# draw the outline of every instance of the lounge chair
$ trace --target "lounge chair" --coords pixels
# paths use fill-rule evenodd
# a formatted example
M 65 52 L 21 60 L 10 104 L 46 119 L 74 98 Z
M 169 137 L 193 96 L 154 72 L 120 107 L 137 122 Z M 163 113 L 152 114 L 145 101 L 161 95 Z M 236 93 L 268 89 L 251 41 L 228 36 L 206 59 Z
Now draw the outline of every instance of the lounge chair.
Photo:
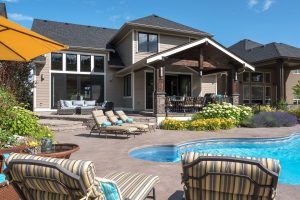
M 92 133 L 105 134 L 105 135 L 107 139 L 108 134 L 115 134 L 115 136 L 122 135 L 127 135 L 128 138 L 130 134 L 131 135 L 134 135 L 134 138 L 137 133 L 138 129 L 134 127 L 126 126 L 112 126 L 108 121 L 107 117 L 104 115 L 102 110 L 94 110 L 93 112 L 92 110 L 92 115 L 95 122 L 95 124 L 92 128 L 90 132 L 90 137 Z
M 125 121 L 125 124 L 122 120 L 118 120 L 117 116 L 116 115 L 115 116 L 113 111 L 109 111 L 105 112 L 105 114 L 108 118 L 110 122 L 111 122 L 115 125 L 125 126 L 128 127 L 132 127 L 136 128 L 141 132 L 147 132 L 148 129 L 149 130 L 149 126 L 145 124 L 140 124 L 126 123 Z
M 114 173 L 109 175 L 104 178 L 97 178 L 95 174 L 95 167 L 93 162 L 89 161 L 49 158 L 31 155 L 12 153 L 6 161 L 8 167 L 5 173 L 10 183 L 18 193 L 22 200 L 53 200 L 51 199 L 94 200 L 116 199 L 125 200 L 144 200 L 152 193 L 155 200 L 155 191 L 154 186 L 159 182 L 159 178 L 156 176 L 133 173 Z
M 125 111 L 120 110 L 115 112 L 118 117 L 125 123 L 141 124 L 144 124 L 148 125 L 150 133 L 152 129 L 154 132 L 156 128 L 156 123 L 153 123 L 149 122 L 150 121 L 143 123 L 145 122 L 136 122 L 131 118 L 128 117 L 124 112 Z
M 215 156 L 213 155 L 190 152 L 182 155 L 182 162 L 183 168 L 182 181 L 184 185 L 185 196 L 187 200 L 204 200 L 209 199 L 220 200 L 224 199 L 261 200 L 273 200 L 276 195 L 276 190 L 278 181 L 278 177 L 280 169 L 279 161 L 267 158 L 245 158 L 235 157 Z

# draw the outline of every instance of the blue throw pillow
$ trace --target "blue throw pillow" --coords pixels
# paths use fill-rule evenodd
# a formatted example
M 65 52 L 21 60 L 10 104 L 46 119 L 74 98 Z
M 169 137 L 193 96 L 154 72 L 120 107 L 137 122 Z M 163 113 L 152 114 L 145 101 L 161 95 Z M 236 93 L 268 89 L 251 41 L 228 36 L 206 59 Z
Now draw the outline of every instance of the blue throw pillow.
M 6 182 L 6 178 L 4 174 L 1 173 L 0 176 L 0 183 L 2 183 Z
M 131 118 L 127 118 L 127 122 L 129 123 L 133 123 L 133 119 Z
M 105 194 L 106 200 L 121 200 L 117 187 L 114 183 L 110 182 L 101 182 L 100 180 L 100 185 L 103 192 Z
M 118 120 L 116 123 L 116 125 L 122 125 L 123 123 L 123 121 L 122 120 Z
M 9 156 L 11 154 L 7 153 L 2 154 L 3 158 L 4 156 L 4 161 L 3 170 L 5 170 L 7 166 L 6 167 L 5 161 Z
M 111 126 L 112 124 L 112 123 L 107 121 L 105 122 L 104 122 L 100 125 L 103 127 Z

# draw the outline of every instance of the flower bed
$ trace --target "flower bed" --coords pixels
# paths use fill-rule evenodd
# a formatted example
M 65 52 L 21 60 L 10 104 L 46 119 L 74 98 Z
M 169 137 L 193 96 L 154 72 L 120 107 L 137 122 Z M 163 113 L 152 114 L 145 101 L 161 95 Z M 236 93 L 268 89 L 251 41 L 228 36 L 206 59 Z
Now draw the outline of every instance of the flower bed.
M 216 118 L 213 118 L 209 119 L 202 119 L 190 121 L 181 121 L 169 119 L 164 120 L 162 123 L 162 129 L 171 130 L 192 130 L 201 131 L 214 130 L 227 129 L 234 128 L 236 125 L 236 120 L 234 119 Z

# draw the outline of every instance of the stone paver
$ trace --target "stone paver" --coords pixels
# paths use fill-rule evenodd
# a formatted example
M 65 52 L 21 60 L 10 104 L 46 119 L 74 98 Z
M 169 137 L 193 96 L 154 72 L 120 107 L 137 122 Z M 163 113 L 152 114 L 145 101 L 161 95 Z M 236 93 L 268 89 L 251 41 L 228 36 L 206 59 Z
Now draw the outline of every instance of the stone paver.
M 179 163 L 162 163 L 148 162 L 132 158 L 128 156 L 128 152 L 137 147 L 161 144 L 174 144 L 192 140 L 212 138 L 235 138 L 274 137 L 286 136 L 294 132 L 300 132 L 300 126 L 294 126 L 296 127 L 284 128 L 262 128 L 256 129 L 242 128 L 238 128 L 230 130 L 214 132 L 171 131 L 158 130 L 154 133 L 150 133 L 144 134 L 135 138 L 125 139 L 106 139 L 98 136 L 88 137 L 88 130 L 66 131 L 60 132 L 55 135 L 58 142 L 69 142 L 79 144 L 81 149 L 71 157 L 75 159 L 92 160 L 95 164 L 98 177 L 99 176 L 103 176 L 114 171 L 138 172 L 156 175 L 159 175 L 161 181 L 157 187 L 157 200 L 181 200 L 182 188 L 180 175 L 181 171 L 181 167 Z M 295 200 L 300 199 L 300 186 L 279 185 L 279 194 L 277 199 L 282 200 Z

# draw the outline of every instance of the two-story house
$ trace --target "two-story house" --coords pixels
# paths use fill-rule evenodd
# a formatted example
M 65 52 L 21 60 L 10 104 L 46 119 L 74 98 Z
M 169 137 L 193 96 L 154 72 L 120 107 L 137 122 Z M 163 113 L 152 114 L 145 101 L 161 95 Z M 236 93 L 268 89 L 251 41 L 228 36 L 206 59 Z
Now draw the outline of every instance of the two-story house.
M 45 55 L 45 62 L 35 67 L 34 111 L 48 111 L 56 108 L 57 101 L 61 99 L 92 99 L 101 102 L 105 100 L 114 102 L 115 107 L 126 110 L 139 111 L 149 110 L 154 112 L 155 116 L 164 115 L 165 109 L 165 96 L 191 96 L 195 97 L 202 96 L 206 93 L 218 93 L 233 96 L 234 103 L 239 103 L 239 87 L 238 74 L 245 69 L 254 70 L 253 66 L 231 52 L 213 39 L 211 34 L 154 15 L 127 22 L 119 30 L 99 27 L 88 26 L 37 19 L 33 21 L 32 30 L 69 46 L 68 50 Z

